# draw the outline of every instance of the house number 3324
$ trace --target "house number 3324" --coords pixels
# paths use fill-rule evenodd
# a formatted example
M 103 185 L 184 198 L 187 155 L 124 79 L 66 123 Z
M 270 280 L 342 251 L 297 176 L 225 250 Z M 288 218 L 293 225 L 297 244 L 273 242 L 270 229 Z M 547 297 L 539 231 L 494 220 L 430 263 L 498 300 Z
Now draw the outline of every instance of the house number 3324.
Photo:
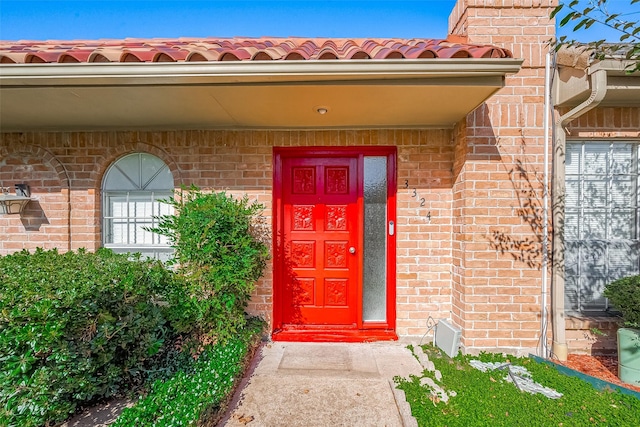
M 425 198 L 421 197 L 420 198 L 416 188 L 414 187 L 410 189 L 411 195 L 413 197 L 418 199 L 419 201 L 419 207 L 424 207 L 426 202 Z M 431 222 L 431 213 L 429 210 L 425 215 L 429 223 Z M 404 187 L 405 189 L 409 189 L 409 182 L 406 178 L 404 182 Z

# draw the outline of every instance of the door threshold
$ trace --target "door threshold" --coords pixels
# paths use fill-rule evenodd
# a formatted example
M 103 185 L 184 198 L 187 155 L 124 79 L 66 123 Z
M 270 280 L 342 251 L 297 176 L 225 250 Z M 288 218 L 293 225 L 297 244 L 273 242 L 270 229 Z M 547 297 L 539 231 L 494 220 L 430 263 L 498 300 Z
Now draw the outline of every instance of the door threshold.
M 337 330 L 317 328 L 307 328 L 303 329 L 282 329 L 272 332 L 272 341 L 297 342 L 369 342 L 397 340 L 398 337 L 394 330 L 373 329 L 365 330 Z

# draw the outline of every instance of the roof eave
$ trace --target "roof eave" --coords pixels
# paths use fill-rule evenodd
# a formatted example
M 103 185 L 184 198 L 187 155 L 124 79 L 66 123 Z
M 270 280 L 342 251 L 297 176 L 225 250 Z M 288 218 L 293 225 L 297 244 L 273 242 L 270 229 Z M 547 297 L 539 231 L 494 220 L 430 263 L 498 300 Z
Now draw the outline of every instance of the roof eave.
M 391 80 L 454 78 L 465 78 L 499 76 L 516 73 L 520 70 L 523 60 L 510 58 L 457 58 L 453 59 L 433 58 L 435 59 L 395 60 L 302 61 L 253 61 L 153 63 L 71 63 L 49 64 L 0 64 L 0 86 L 8 87 L 19 86 L 45 86 L 142 85 L 234 84 L 302 82 Z
M 40 64 L 0 66 L 0 119 L 2 132 L 35 130 L 74 131 L 145 129 L 150 130 L 191 129 L 263 129 L 394 128 L 451 127 L 506 84 L 504 75 L 519 72 L 522 60 L 497 58 L 485 59 L 439 59 L 412 60 L 261 61 L 178 63 Z M 317 114 L 320 108 L 328 110 L 328 114 Z

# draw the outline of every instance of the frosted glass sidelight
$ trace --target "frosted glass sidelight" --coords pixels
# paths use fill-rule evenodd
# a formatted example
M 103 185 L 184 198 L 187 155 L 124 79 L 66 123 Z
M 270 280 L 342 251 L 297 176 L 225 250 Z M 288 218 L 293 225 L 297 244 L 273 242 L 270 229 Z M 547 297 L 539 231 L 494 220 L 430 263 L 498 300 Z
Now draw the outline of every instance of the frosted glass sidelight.
M 364 267 L 363 278 L 363 321 L 386 321 L 386 272 L 387 240 L 386 236 L 387 214 L 387 158 L 382 156 L 364 156 L 364 258 L 363 263 Z

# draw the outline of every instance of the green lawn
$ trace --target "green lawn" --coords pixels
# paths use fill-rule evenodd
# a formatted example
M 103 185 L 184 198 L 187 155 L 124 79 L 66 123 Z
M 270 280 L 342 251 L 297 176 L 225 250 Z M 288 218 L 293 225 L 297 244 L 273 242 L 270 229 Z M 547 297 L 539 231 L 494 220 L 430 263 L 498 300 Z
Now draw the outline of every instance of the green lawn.
M 425 371 L 422 377 L 396 378 L 397 387 L 403 391 L 420 426 L 452 427 L 457 426 L 564 426 L 640 426 L 640 400 L 632 396 L 610 391 L 598 391 L 581 379 L 565 376 L 552 367 L 526 358 L 516 358 L 493 354 L 483 354 L 479 356 L 461 356 L 451 359 L 432 346 L 423 346 L 424 351 L 442 375 L 441 381 L 437 381 L 433 372 Z M 554 389 L 564 395 L 558 399 L 550 399 L 540 394 L 535 395 L 520 391 L 514 384 L 505 380 L 506 371 L 491 371 L 484 373 L 469 365 L 470 359 L 478 359 L 487 362 L 508 362 L 525 367 L 539 384 Z M 433 396 L 431 388 L 420 384 L 424 377 L 429 377 L 450 395 L 448 403 Z

